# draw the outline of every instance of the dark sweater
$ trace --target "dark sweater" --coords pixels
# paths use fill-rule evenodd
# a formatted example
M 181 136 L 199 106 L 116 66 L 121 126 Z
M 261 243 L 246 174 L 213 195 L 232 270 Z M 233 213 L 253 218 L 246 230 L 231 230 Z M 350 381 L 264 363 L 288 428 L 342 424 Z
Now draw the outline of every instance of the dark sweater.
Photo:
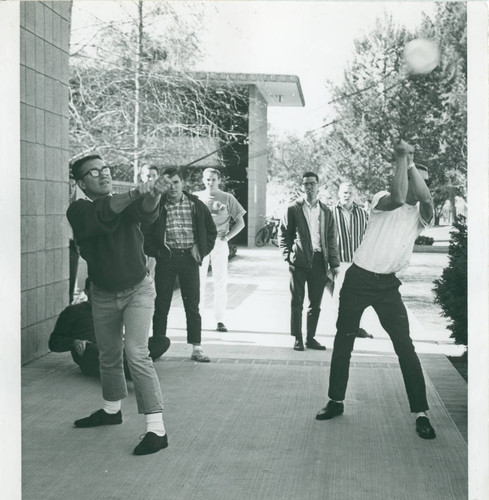
M 88 274 L 93 284 L 98 287 L 108 291 L 120 291 L 131 287 L 142 281 L 147 272 L 146 259 L 143 250 L 143 237 L 139 226 L 141 222 L 151 224 L 158 214 L 157 208 L 149 214 L 142 209 L 142 199 L 138 200 L 130 205 L 117 215 L 110 207 L 110 195 L 93 201 L 80 199 L 72 203 L 67 210 L 67 217 L 72 227 L 75 240 L 79 247 L 81 256 L 86 260 L 88 267 Z
M 54 329 L 49 339 L 49 349 L 54 352 L 65 352 L 70 351 L 73 347 L 74 340 L 86 340 L 95 343 L 95 338 L 91 302 L 83 302 L 78 304 L 68 306 L 63 310 L 59 316 Z

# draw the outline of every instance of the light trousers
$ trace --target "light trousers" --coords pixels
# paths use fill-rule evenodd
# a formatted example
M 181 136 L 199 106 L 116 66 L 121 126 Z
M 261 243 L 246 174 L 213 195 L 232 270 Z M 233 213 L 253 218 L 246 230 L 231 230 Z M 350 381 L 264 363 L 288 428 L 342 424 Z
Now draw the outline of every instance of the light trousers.
M 205 290 L 209 266 L 210 262 L 212 266 L 212 274 L 214 282 L 214 302 L 213 300 L 215 318 L 216 322 L 223 322 L 227 301 L 228 264 L 229 249 L 227 241 L 217 239 L 214 248 L 209 255 L 204 258 L 200 270 L 200 294 L 203 305 L 205 298 Z
M 146 276 L 141 282 L 130 288 L 119 292 L 106 291 L 91 284 L 92 306 L 95 334 L 99 351 L 100 373 L 103 397 L 106 401 L 119 401 L 128 395 L 123 366 L 123 353 L 125 348 L 127 361 L 133 381 L 137 403 L 139 413 L 154 413 L 163 411 L 163 403 L 159 381 L 148 351 L 148 336 L 154 307 L 155 293 L 154 283 L 152 277 Z

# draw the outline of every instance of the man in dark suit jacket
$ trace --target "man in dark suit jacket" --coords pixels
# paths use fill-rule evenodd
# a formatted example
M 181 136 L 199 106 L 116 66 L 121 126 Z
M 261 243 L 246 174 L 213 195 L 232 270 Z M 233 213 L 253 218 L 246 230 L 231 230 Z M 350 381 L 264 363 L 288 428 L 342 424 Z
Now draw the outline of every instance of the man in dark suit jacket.
M 291 335 L 295 337 L 294 350 L 304 351 L 304 345 L 302 335 L 302 314 L 306 282 L 308 287 L 309 305 L 307 315 L 307 327 L 306 348 L 321 350 L 327 349 L 314 339 L 321 308 L 321 303 L 324 289 L 328 282 L 333 281 L 339 270 L 339 259 L 333 214 L 318 198 L 318 175 L 312 172 L 305 172 L 302 177 L 302 189 L 304 193 L 304 198 L 298 200 L 289 206 L 279 228 L 279 245 L 282 250 L 284 258 L 289 264 L 290 278 L 290 288 L 292 296 L 291 305 Z

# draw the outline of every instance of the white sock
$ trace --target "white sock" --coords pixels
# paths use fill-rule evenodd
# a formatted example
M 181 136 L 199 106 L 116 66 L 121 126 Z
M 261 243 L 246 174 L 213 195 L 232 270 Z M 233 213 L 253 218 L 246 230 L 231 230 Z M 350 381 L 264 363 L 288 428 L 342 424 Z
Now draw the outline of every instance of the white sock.
M 198 344 L 193 344 L 193 351 L 199 350 L 201 349 L 201 345 L 200 344 L 196 345 Z
M 146 432 L 152 432 L 159 436 L 164 436 L 166 432 L 165 429 L 163 419 L 162 412 L 155 413 L 145 414 L 146 422 Z
M 115 401 L 108 401 L 104 399 L 103 402 L 103 410 L 108 414 L 116 414 L 121 408 L 121 400 Z
M 422 412 L 415 413 L 415 419 L 417 419 L 417 418 L 422 416 L 427 417 L 426 413 L 424 411 Z

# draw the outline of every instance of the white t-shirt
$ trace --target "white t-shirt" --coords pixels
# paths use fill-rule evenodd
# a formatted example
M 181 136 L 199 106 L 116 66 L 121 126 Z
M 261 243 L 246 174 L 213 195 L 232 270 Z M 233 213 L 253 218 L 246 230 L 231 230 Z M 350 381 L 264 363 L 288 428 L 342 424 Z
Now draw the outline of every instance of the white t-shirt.
M 387 191 L 381 191 L 373 197 L 368 225 L 364 237 L 360 246 L 354 254 L 353 261 L 357 266 L 372 272 L 384 274 L 396 273 L 404 269 L 409 263 L 412 253 L 415 240 L 424 228 L 433 224 L 425 221 L 420 215 L 419 203 L 413 206 L 406 204 L 392 211 L 383 211 L 375 208 L 380 199 L 389 194 Z
M 200 200 L 206 204 L 212 216 L 217 229 L 218 235 L 226 235 L 229 231 L 229 226 L 231 219 L 236 220 L 237 217 L 246 213 L 244 209 L 232 194 L 218 190 L 212 194 L 206 190 L 194 193 Z

